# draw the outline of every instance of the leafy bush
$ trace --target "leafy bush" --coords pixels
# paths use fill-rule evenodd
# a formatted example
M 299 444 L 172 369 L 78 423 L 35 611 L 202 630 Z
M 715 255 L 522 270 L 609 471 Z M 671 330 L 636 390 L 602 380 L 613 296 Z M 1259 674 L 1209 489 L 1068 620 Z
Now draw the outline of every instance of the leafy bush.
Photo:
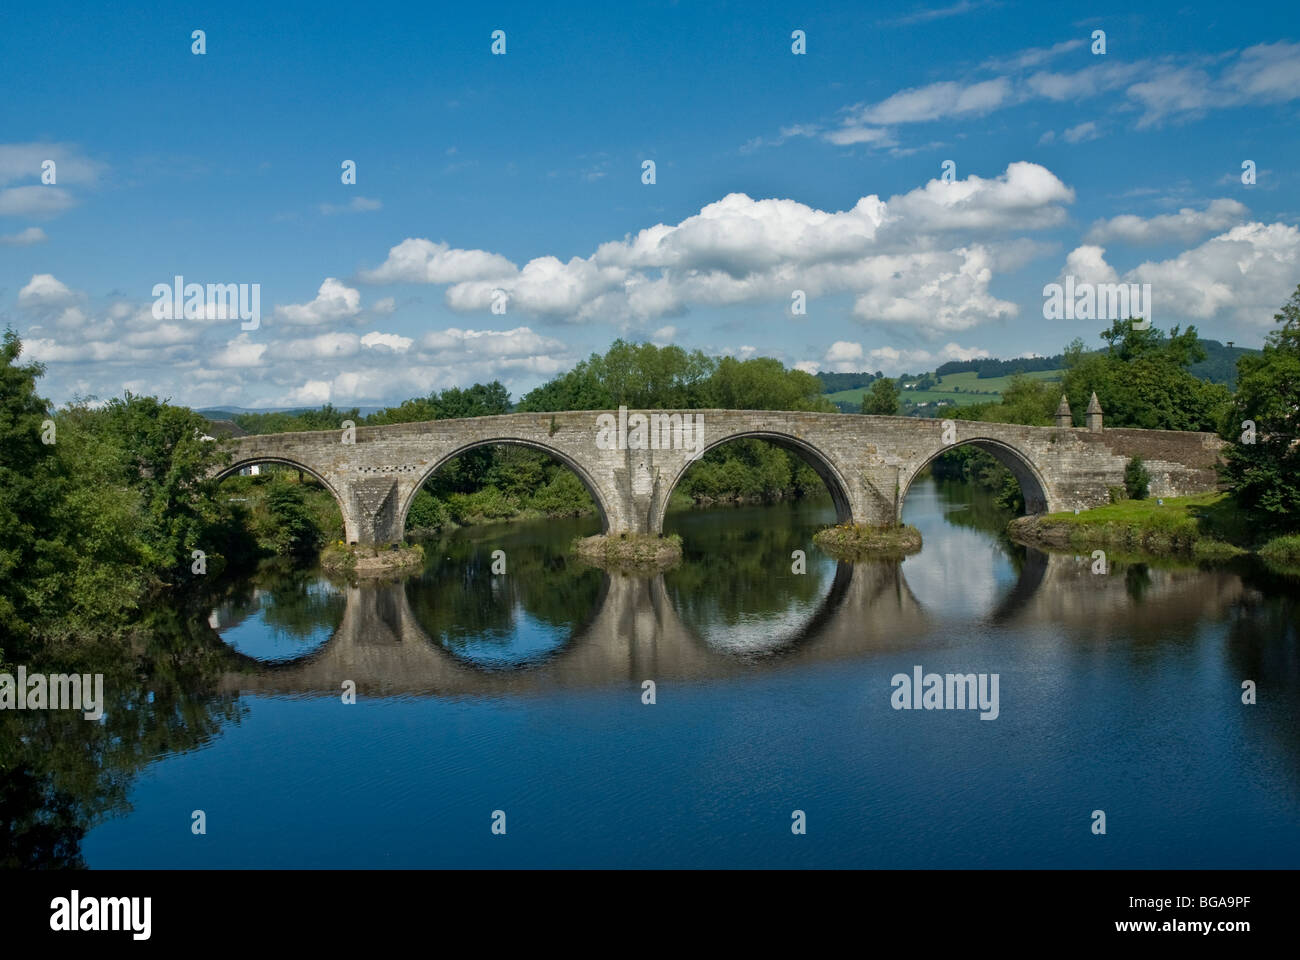
M 873 382 L 870 387 L 863 395 L 861 413 L 871 415 L 897 415 L 900 399 L 900 394 L 896 381 L 882 378 Z
M 1286 535 L 1271 539 L 1260 551 L 1260 555 L 1267 561 L 1273 564 L 1288 566 L 1300 566 L 1300 535 Z
M 995 498 L 998 505 L 1019 515 L 1023 513 L 1025 508 L 1025 502 L 1020 484 L 1010 472 L 1004 469 L 1000 487 Z
M 301 485 L 278 477 L 271 485 L 266 497 L 266 507 L 269 520 L 273 527 L 273 540 L 276 552 L 282 555 L 304 555 L 315 551 L 324 538 L 308 509 L 306 496 Z
M 480 520 L 497 520 L 510 518 L 519 512 L 520 504 L 518 500 L 509 496 L 496 487 L 488 486 L 472 493 L 454 493 L 449 497 L 448 508 L 452 517 L 457 523 L 465 524 Z
M 439 530 L 451 521 L 450 513 L 445 503 L 434 496 L 422 487 L 416 493 L 408 513 L 406 524 L 408 533 L 430 533 Z
M 1133 457 L 1127 462 L 1124 473 L 1124 484 L 1126 492 L 1129 498 L 1135 500 L 1145 500 L 1149 494 L 1150 475 L 1140 457 Z
M 530 506 L 549 517 L 579 516 L 592 512 L 596 506 L 586 488 L 574 473 L 566 469 L 556 471 L 550 482 L 538 490 L 531 499 Z

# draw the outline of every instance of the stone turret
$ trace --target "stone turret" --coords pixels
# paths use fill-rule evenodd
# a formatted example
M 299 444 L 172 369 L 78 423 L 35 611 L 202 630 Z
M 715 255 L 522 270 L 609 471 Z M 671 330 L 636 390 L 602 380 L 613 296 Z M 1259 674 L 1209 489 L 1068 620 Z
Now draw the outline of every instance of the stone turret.
M 1073 426 L 1073 420 L 1067 397 L 1063 394 L 1055 414 L 1055 425 L 1060 428 L 1069 428 Z
M 1103 429 L 1103 418 L 1102 409 L 1096 394 L 1094 390 L 1091 396 L 1086 413 L 1086 425 L 1088 430 L 1094 432 L 1101 432 Z

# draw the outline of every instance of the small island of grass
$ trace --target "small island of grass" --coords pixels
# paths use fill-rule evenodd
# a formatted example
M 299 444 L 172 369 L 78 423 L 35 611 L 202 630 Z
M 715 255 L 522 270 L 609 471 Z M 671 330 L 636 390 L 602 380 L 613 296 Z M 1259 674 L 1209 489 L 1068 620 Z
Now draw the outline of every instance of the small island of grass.
M 1079 550 L 1095 548 L 1111 548 L 1158 555 L 1183 555 L 1206 561 L 1224 560 L 1252 552 L 1255 535 L 1223 492 L 1182 497 L 1127 499 L 1075 513 L 1067 512 L 1019 517 L 1008 525 L 1008 535 L 1018 543 L 1048 548 Z
M 815 534 L 813 540 L 816 545 L 838 559 L 855 560 L 902 557 L 921 550 L 922 542 L 920 531 L 913 526 L 902 524 L 875 526 L 849 523 L 826 528 Z
M 370 546 L 350 545 L 337 541 L 322 552 L 320 559 L 322 570 L 333 573 L 341 573 L 350 577 L 365 578 L 383 577 L 396 573 L 414 572 L 422 568 L 425 557 L 423 548 L 419 545 L 395 544 L 387 546 Z
M 668 569 L 680 562 L 682 556 L 681 539 L 678 535 L 661 536 L 641 533 L 625 533 L 614 535 L 597 535 L 574 540 L 573 548 L 578 557 L 585 562 L 603 569 L 641 571 L 659 571 Z

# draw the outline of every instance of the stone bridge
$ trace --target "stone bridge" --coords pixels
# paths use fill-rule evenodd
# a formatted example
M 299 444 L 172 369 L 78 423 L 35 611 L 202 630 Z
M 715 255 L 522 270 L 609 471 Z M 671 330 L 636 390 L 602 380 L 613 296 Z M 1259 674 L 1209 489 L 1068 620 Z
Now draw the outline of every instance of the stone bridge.
M 1216 464 L 1223 441 L 1212 434 L 1133 429 L 1104 429 L 1095 396 L 1084 427 L 1071 427 L 1068 406 L 1058 412 L 1057 427 L 1039 427 L 971 421 L 799 412 L 716 410 L 596 411 L 515 414 L 322 431 L 249 436 L 232 441 L 233 458 L 220 476 L 259 463 L 281 463 L 304 470 L 318 478 L 339 502 L 349 543 L 384 544 L 402 541 L 408 510 L 419 487 L 450 459 L 486 444 L 517 444 L 547 453 L 573 470 L 594 497 L 606 533 L 660 532 L 671 493 L 695 458 L 714 447 L 740 438 L 760 438 L 796 452 L 822 477 L 833 499 L 840 522 L 885 525 L 898 521 L 908 489 L 919 472 L 941 453 L 968 444 L 985 450 L 1005 464 L 1018 479 L 1030 514 L 1086 508 L 1109 502 L 1109 487 L 1122 486 L 1124 468 L 1131 457 L 1142 457 L 1151 476 L 1151 496 L 1176 496 L 1214 490 L 1217 483 Z

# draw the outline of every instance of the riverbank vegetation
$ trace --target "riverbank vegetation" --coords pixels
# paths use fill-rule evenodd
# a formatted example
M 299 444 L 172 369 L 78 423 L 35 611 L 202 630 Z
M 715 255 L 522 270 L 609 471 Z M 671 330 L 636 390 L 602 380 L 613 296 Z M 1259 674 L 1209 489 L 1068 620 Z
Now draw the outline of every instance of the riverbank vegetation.
M 1179 553 L 1204 557 L 1237 555 L 1248 551 L 1241 543 L 1250 539 L 1250 531 L 1243 526 L 1227 495 L 1221 492 L 1195 496 L 1158 499 L 1128 499 L 1089 510 L 1020 517 L 1010 523 L 1009 534 L 1020 543 L 1078 550 L 1113 547 L 1131 551 Z
M 1052 549 L 1090 550 L 1096 548 L 1121 550 L 1133 554 L 1178 555 L 1205 562 L 1218 562 L 1254 553 L 1273 569 L 1300 573 L 1300 535 L 1272 535 L 1269 529 L 1254 522 L 1230 493 L 1222 492 L 1187 497 L 1127 499 L 1085 511 L 1020 517 L 1010 523 L 1008 533 L 1016 542 Z
M 77 401 L 55 412 L 35 388 L 44 370 L 42 364 L 21 362 L 21 341 L 9 330 L 0 349 L 0 648 L 5 658 L 21 654 L 40 638 L 46 642 L 63 635 L 96 636 L 130 621 L 151 591 L 185 586 L 203 571 L 218 571 L 225 563 L 221 545 L 239 543 L 241 533 L 207 473 L 222 457 L 218 444 L 201 439 L 206 420 L 191 410 L 128 393 L 99 406 Z M 201 565 L 195 551 L 205 551 L 207 563 Z

